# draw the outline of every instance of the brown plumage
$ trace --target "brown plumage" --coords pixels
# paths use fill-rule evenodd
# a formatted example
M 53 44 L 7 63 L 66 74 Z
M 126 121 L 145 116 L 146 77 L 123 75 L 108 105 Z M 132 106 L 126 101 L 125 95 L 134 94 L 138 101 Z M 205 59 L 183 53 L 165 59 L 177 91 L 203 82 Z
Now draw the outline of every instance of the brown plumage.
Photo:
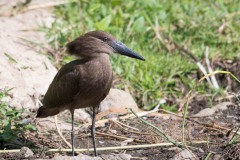
M 71 62 L 63 66 L 58 72 L 53 81 L 50 85 L 42 101 L 43 105 L 44 106 L 40 107 L 37 113 L 37 117 L 42 118 L 55 115 L 66 109 L 70 109 L 72 116 L 72 140 L 73 156 L 74 154 L 74 129 L 73 125 L 74 117 L 74 110 L 80 108 L 93 107 L 93 114 L 92 133 L 95 156 L 97 155 L 95 141 L 95 111 L 99 106 L 100 102 L 106 97 L 111 87 L 112 81 L 112 70 L 109 58 L 109 53 L 117 53 L 142 60 L 145 59 L 130 49 L 122 43 L 118 41 L 111 35 L 105 32 L 101 31 L 93 31 L 85 34 L 71 42 L 67 44 L 67 50 L 69 54 L 77 56 L 79 59 Z

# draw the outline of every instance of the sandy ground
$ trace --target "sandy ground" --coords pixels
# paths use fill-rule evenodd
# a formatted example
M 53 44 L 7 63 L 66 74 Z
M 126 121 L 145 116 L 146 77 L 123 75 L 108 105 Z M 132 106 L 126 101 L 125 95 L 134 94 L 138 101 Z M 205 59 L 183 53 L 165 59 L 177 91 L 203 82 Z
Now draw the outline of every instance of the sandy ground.
M 9 96 L 4 98 L 6 101 L 11 102 L 11 106 L 19 108 L 31 109 L 35 109 L 38 107 L 37 102 L 40 96 L 46 92 L 47 88 L 55 74 L 56 74 L 56 70 L 47 57 L 43 54 L 42 49 L 43 48 L 38 45 L 42 44 L 46 44 L 45 41 L 44 34 L 37 31 L 39 26 L 45 24 L 50 25 L 53 19 L 52 15 L 48 11 L 40 9 L 29 11 L 30 12 L 19 13 L 13 16 L 8 15 L 11 13 L 13 6 L 19 1 L 5 1 L 1 1 L 2 4 L 0 10 L 5 11 L 0 17 L 0 63 L 0 82 L 1 80 L 0 90 L 9 89 L 13 89 L 9 92 Z M 31 45 L 31 42 L 36 43 L 36 45 Z M 39 0 L 38 3 L 42 3 Z

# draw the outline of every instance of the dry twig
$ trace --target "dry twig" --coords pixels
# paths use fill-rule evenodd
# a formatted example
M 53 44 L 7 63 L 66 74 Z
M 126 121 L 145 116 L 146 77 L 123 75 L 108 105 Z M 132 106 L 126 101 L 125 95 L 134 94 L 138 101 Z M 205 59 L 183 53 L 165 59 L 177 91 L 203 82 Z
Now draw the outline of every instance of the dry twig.
M 109 134 L 98 132 L 96 130 L 96 134 L 103 136 L 116 138 L 120 140 L 125 140 L 130 139 L 128 137 L 120 136 Z M 132 140 L 136 142 L 142 142 L 140 143 L 146 142 L 141 140 L 136 139 Z
M 144 120 L 140 117 L 130 108 L 129 109 L 131 113 L 132 113 L 144 124 L 151 127 L 155 133 L 159 135 L 176 146 L 179 147 L 185 148 L 185 147 L 184 145 L 179 143 L 172 139 L 162 131 L 158 128 L 155 126 Z
M 58 123 L 57 120 L 57 116 L 58 115 L 54 116 L 56 128 L 57 128 L 57 131 L 59 135 L 63 140 L 68 147 L 72 148 L 72 145 L 65 139 L 60 130 L 57 123 Z
M 120 124 L 118 125 L 125 126 L 122 128 L 126 129 L 127 128 L 131 129 L 137 131 L 138 131 L 140 130 L 134 127 L 132 127 L 121 122 L 117 120 L 110 120 L 113 121 L 115 123 Z M 127 127 L 125 128 L 124 127 Z
M 98 148 L 98 151 L 103 151 L 114 150 L 118 150 L 135 149 L 148 148 L 168 146 L 172 146 L 175 144 L 169 143 L 159 143 L 155 144 L 151 144 L 135 145 L 123 146 L 107 147 Z M 50 149 L 46 152 L 70 152 L 73 150 L 71 149 Z M 15 149 L 17 150 L 0 150 L 0 153 L 7 153 L 16 152 L 20 152 L 20 149 Z M 90 149 L 84 148 L 86 149 L 75 149 L 76 152 L 93 151 L 95 150 L 92 148 L 88 148 Z M 208 143 L 208 141 L 194 141 L 190 144 L 203 144 Z

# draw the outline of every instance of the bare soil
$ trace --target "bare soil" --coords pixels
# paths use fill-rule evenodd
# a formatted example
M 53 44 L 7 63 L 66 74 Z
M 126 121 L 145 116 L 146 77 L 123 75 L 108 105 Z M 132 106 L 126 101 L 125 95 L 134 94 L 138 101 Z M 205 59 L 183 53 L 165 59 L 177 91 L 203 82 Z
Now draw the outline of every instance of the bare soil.
M 206 158 L 208 154 L 212 153 L 210 159 L 240 159 L 240 144 L 229 144 L 237 129 L 240 125 L 240 106 L 236 102 L 235 104 L 228 106 L 226 110 L 220 111 L 213 114 L 212 116 L 195 118 L 191 118 L 190 113 L 186 122 L 185 129 L 185 141 L 187 145 L 192 147 L 188 147 L 197 159 L 202 159 Z M 104 147 L 110 147 L 126 145 L 134 145 L 151 144 L 169 142 L 154 132 L 150 126 L 141 123 L 139 119 L 135 117 L 136 118 L 119 119 L 119 121 L 127 125 L 139 129 L 137 131 L 125 126 L 117 124 L 113 121 L 110 121 L 101 127 L 97 127 L 97 145 L 99 148 Z M 57 155 L 71 155 L 71 153 L 64 152 L 60 153 L 46 152 L 49 148 L 68 148 L 56 131 L 46 133 L 29 133 L 20 138 L 18 146 L 14 145 L 14 149 L 26 146 L 34 151 L 33 159 L 38 158 L 52 158 Z M 181 129 L 182 119 L 180 115 L 176 115 L 169 113 L 159 112 L 145 115 L 143 118 L 150 123 L 162 130 L 167 135 L 178 142 L 182 142 L 182 127 Z M 106 151 L 99 151 L 99 154 L 122 153 L 130 154 L 135 159 L 141 159 L 145 158 L 150 160 L 163 159 L 170 159 L 177 155 L 182 149 L 175 146 L 163 146 L 161 147 L 156 147 L 141 149 L 130 149 Z M 76 148 L 92 148 L 92 144 L 90 134 L 90 128 L 84 130 L 80 129 L 76 132 Z M 14 159 L 16 158 L 13 153 L 5 153 L 0 155 L 3 159 Z M 70 143 L 70 132 L 64 132 L 64 136 Z M 209 141 L 208 143 L 204 142 L 200 144 L 193 144 L 197 141 Z M 92 156 L 93 152 L 85 152 L 81 153 Z M 124 137 L 131 141 L 124 143 Z M 116 138 L 113 136 L 119 136 L 123 138 Z M 18 160 L 25 157 L 17 157 Z

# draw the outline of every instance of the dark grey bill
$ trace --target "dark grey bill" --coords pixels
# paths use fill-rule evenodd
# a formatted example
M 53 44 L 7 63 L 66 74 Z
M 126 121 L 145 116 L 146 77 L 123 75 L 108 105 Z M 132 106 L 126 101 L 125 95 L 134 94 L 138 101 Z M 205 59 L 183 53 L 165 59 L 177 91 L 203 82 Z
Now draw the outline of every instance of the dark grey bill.
M 144 60 L 142 61 L 146 60 L 140 55 L 135 52 L 129 48 L 123 43 L 120 41 L 113 41 L 109 44 L 117 53 L 130 57 L 135 58 L 140 60 Z

